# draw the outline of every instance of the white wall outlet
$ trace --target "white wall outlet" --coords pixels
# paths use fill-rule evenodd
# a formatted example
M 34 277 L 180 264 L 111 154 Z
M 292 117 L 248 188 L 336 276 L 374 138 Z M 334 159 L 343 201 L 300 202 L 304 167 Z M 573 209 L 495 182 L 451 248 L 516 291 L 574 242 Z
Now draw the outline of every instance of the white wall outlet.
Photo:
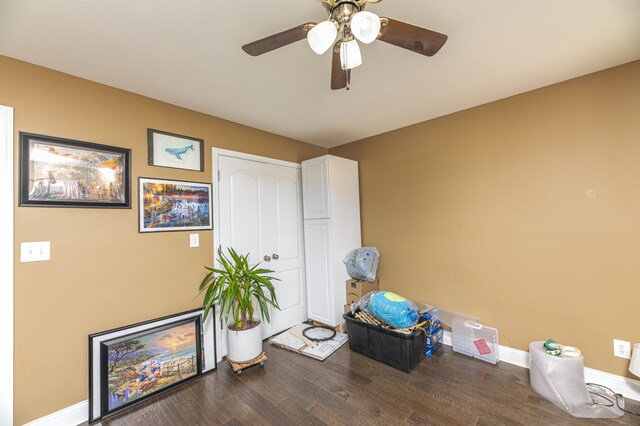
M 614 356 L 627 359 L 631 359 L 631 349 L 630 342 L 616 339 L 614 339 Z
M 199 247 L 199 234 L 195 233 L 197 234 L 190 234 L 190 247 L 192 248 Z
M 45 241 L 43 242 L 25 242 L 21 243 L 21 262 L 27 262 L 46 261 L 50 260 L 50 241 Z

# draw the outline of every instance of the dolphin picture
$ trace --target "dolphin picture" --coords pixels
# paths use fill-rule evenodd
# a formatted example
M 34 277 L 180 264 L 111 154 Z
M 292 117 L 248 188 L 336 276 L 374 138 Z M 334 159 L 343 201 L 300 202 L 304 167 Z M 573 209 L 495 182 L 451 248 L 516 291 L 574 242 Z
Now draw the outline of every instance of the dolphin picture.
M 171 155 L 175 155 L 177 159 L 182 160 L 182 159 L 181 155 L 186 153 L 189 149 L 194 150 L 193 145 L 189 145 L 182 148 L 166 148 L 165 151 Z

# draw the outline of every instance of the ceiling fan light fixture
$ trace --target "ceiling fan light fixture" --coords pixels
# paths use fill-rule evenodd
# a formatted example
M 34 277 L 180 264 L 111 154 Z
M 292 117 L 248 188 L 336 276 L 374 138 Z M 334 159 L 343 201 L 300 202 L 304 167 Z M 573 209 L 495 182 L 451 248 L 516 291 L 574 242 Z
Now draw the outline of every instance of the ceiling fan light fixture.
M 359 11 L 351 17 L 350 26 L 351 33 L 360 41 L 366 44 L 368 44 L 376 40 L 380 32 L 381 24 L 380 19 L 376 14 L 366 11 Z
M 359 46 L 355 39 L 351 39 L 350 41 L 345 41 L 341 43 L 340 48 L 340 57 L 341 65 L 343 70 L 347 70 L 352 69 L 362 64 L 362 60 Z
M 307 34 L 307 40 L 311 48 L 316 54 L 320 55 L 327 51 L 333 44 L 336 38 L 338 29 L 334 20 L 327 20 L 315 25 Z

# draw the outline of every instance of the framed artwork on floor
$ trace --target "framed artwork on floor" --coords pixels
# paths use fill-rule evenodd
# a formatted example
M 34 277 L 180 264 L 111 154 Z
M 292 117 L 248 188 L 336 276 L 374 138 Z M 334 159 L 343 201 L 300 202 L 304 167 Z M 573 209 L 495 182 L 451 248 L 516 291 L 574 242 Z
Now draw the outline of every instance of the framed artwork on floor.
M 139 232 L 144 233 L 176 231 L 212 230 L 212 184 L 205 183 L 139 177 Z
M 162 131 L 153 129 L 148 129 L 148 164 L 154 166 L 184 169 L 198 171 L 204 171 L 204 140 L 187 136 Z
M 201 375 L 202 364 L 200 346 L 200 317 L 194 317 L 171 323 L 110 340 L 101 342 L 100 353 L 102 377 L 100 395 L 103 418 L 191 380 Z
M 194 379 L 204 373 L 214 371 L 217 367 L 216 359 L 214 314 L 202 322 L 202 308 L 98 333 L 89 335 L 89 422 L 107 417 Z
M 24 132 L 20 132 L 20 167 L 19 206 L 103 208 L 130 208 L 130 149 L 116 147 Z

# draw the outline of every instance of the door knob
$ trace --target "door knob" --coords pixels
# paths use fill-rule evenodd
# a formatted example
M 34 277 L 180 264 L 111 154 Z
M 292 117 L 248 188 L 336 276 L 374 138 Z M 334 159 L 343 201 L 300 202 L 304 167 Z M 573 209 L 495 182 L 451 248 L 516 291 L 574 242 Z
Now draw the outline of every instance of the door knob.
M 272 257 L 274 260 L 278 260 L 279 259 L 279 255 L 275 253 L 272 255 Z
M 267 255 L 266 256 L 265 254 L 264 259 L 266 262 L 270 262 L 271 261 L 271 257 Z

